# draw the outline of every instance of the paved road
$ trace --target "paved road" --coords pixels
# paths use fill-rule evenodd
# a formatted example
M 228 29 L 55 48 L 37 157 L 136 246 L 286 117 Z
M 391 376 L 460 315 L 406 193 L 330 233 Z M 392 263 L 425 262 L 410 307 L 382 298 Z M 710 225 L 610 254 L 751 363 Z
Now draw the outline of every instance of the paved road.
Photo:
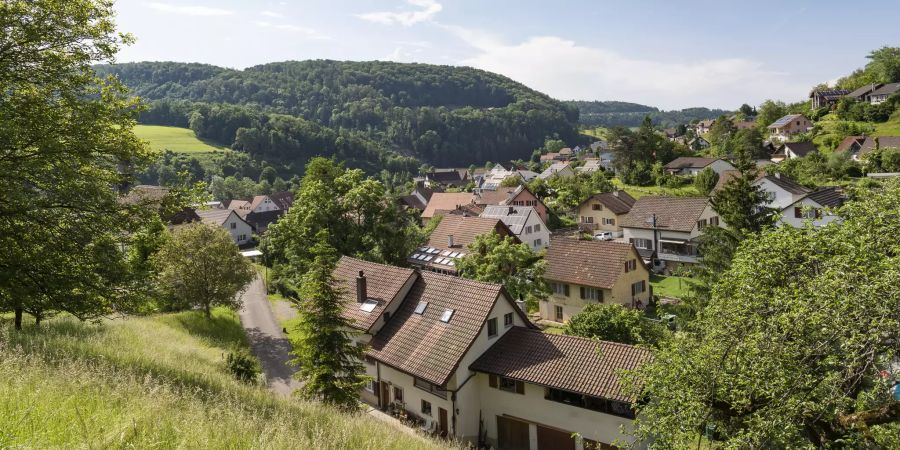
M 257 277 L 251 284 L 242 296 L 242 307 L 239 313 L 241 322 L 249 339 L 252 351 L 260 361 L 270 389 L 279 394 L 287 396 L 295 389 L 299 387 L 299 382 L 291 378 L 296 370 L 287 362 L 293 359 L 290 355 L 291 345 L 282 332 L 282 328 L 272 312 L 261 277 Z

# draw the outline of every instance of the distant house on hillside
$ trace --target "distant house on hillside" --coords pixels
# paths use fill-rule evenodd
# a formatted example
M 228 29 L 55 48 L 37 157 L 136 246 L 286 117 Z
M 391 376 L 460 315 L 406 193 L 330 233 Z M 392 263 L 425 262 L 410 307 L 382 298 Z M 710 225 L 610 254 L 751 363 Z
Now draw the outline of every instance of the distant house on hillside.
M 900 92 L 900 83 L 888 83 L 873 91 L 868 95 L 869 102 L 873 105 L 882 103 L 888 99 L 892 95 Z
M 649 272 L 633 244 L 613 241 L 588 241 L 562 237 L 552 239 L 545 257 L 547 265 L 544 277 L 551 289 L 551 296 L 546 300 L 540 302 L 540 315 L 542 319 L 562 323 L 567 322 L 589 304 L 618 304 L 634 308 L 642 308 L 647 305 L 650 297 Z
M 852 98 L 858 101 L 863 102 L 868 102 L 870 94 L 877 89 L 884 85 L 881 83 L 871 83 L 873 84 L 868 84 L 854 90 L 846 95 L 845 97 Z
M 418 210 L 423 211 L 434 193 L 437 192 L 443 192 L 440 187 L 430 188 L 425 186 L 424 180 L 420 180 L 416 182 L 415 187 L 412 193 L 400 198 L 400 204 L 406 207 Z
M 486 206 L 480 217 L 484 218 L 497 219 L 503 222 L 521 242 L 525 243 L 531 246 L 533 250 L 538 251 L 544 248 L 549 244 L 550 234 L 546 224 L 536 212 L 534 207 L 528 206 L 507 206 L 493 205 L 491 206 Z
M 766 128 L 770 130 L 772 138 L 782 140 L 786 140 L 795 135 L 808 131 L 812 126 L 811 121 L 801 114 L 791 114 L 780 118 Z
M 612 232 L 614 239 L 622 236 L 621 220 L 630 210 L 636 200 L 623 190 L 618 190 L 613 192 L 594 194 L 577 206 L 577 218 L 580 231 L 594 235 L 598 232 L 603 231 Z
M 591 159 L 586 159 L 583 165 L 575 169 L 577 172 L 582 173 L 590 174 L 597 171 L 606 170 L 601 163 L 601 160 L 597 158 L 589 158 Z
M 789 159 L 801 158 L 806 156 L 810 153 L 819 151 L 813 142 L 786 142 L 777 148 L 776 152 L 772 156 L 771 160 L 774 162 L 778 162 Z
M 688 141 L 687 145 L 691 150 L 696 151 L 700 151 L 709 148 L 711 145 L 711 143 L 703 137 L 697 136 Z
M 574 176 L 575 173 L 570 164 L 566 162 L 557 162 L 552 164 L 537 177 L 545 180 L 553 176 L 564 178 Z
M 811 105 L 814 110 L 822 107 L 833 107 L 839 99 L 850 93 L 852 91 L 840 89 L 818 89 L 810 92 L 809 97 L 811 100 Z
M 723 159 L 698 157 L 679 157 L 664 166 L 665 171 L 670 174 L 686 176 L 694 176 L 704 169 L 708 167 L 718 174 L 726 171 L 736 169 L 733 165 Z
M 702 120 L 697 123 L 694 127 L 695 134 L 698 136 L 708 133 L 715 122 L 715 119 L 708 119 L 706 120 Z
M 511 236 L 518 244 L 519 240 L 515 235 L 500 219 L 455 215 L 445 215 L 432 232 L 427 243 L 408 257 L 407 262 L 414 267 L 424 270 L 453 275 L 457 274 L 456 261 L 470 251 L 467 246 L 473 243 L 478 236 L 494 232 L 502 236 Z
M 237 245 L 240 246 L 250 243 L 252 238 L 253 229 L 251 225 L 239 215 L 236 211 L 228 209 L 210 209 L 208 210 L 201 210 L 195 211 L 201 223 L 221 227 L 228 231 Z
M 533 207 L 538 215 L 545 224 L 549 218 L 547 209 L 543 202 L 525 185 L 520 185 L 515 188 L 504 188 L 493 191 L 484 191 L 476 194 L 474 201 L 477 205 L 484 207 L 493 205 L 506 206 L 518 206 Z
M 836 147 L 833 152 L 836 153 L 848 153 L 853 160 L 859 160 L 859 151 L 866 138 L 865 136 L 847 136 Z
M 421 215 L 422 224 L 427 224 L 431 219 L 437 216 L 443 216 L 454 210 L 458 209 L 460 205 L 475 204 L 475 194 L 466 192 L 456 193 L 434 192 L 431 196 Z
M 806 221 L 811 221 L 814 227 L 819 227 L 841 218 L 833 212 L 847 200 L 838 187 L 829 187 L 810 192 L 789 205 L 781 209 L 781 216 L 777 224 L 792 226 L 796 228 L 803 227 Z
M 429 187 L 433 186 L 448 187 L 458 187 L 466 185 L 469 181 L 467 169 L 439 169 L 432 172 L 426 173 L 424 177 L 426 183 Z

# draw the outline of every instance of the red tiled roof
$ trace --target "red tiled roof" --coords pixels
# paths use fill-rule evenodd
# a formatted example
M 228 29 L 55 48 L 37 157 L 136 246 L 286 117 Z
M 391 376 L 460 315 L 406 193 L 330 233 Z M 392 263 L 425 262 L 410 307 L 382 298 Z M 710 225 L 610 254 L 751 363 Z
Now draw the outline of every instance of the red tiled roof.
M 341 297 L 345 305 L 343 316 L 348 319 L 354 321 L 354 326 L 360 330 L 369 331 L 376 322 L 390 302 L 394 300 L 411 277 L 415 276 L 415 270 L 369 262 L 344 255 L 339 261 L 333 274 L 340 290 Z M 362 270 L 366 279 L 367 299 L 375 300 L 379 304 L 370 312 L 361 311 L 357 299 L 357 283 L 356 278 Z
M 691 157 L 679 157 L 663 166 L 665 169 L 676 170 L 687 168 L 703 168 L 708 166 L 717 160 L 717 158 Z
M 448 237 L 452 235 L 454 239 L 454 248 L 464 248 L 468 245 L 474 242 L 476 237 L 485 234 L 496 231 L 502 235 L 510 235 L 512 234 L 499 219 L 454 215 L 449 215 L 442 218 L 441 221 L 431 234 L 428 241 L 427 246 L 437 248 L 448 248 Z
M 577 393 L 624 402 L 634 401 L 624 391 L 619 371 L 636 369 L 653 358 L 651 352 L 635 346 L 572 336 L 543 333 L 537 330 L 520 327 L 514 327 L 508 331 L 470 366 L 472 370 Z
M 549 247 L 546 252 L 545 258 L 547 265 L 544 278 L 550 281 L 555 281 L 608 289 L 613 287 L 624 270 L 624 263 L 632 254 L 632 244 L 612 241 L 587 241 L 561 237 L 551 239 Z
M 490 312 L 501 295 L 510 301 L 500 285 L 474 281 L 457 277 L 427 272 L 422 272 L 393 318 L 376 334 L 370 343 L 368 355 L 389 366 L 441 386 L 445 385 L 457 368 L 461 360 L 479 334 Z M 429 303 L 422 314 L 416 314 L 415 310 L 420 301 Z M 448 323 L 439 319 L 447 309 L 454 311 Z
M 855 144 L 861 145 L 865 139 L 865 136 L 847 136 L 841 141 L 835 149 L 834 152 L 842 152 L 847 151 Z
M 453 193 L 435 192 L 431 197 L 422 214 L 422 218 L 431 218 L 437 215 L 445 214 L 450 211 L 454 210 L 459 205 L 463 205 L 471 203 L 475 197 L 473 193 Z
M 627 213 L 634 204 L 636 200 L 623 190 L 619 190 L 614 192 L 595 194 L 583 202 L 582 205 L 587 202 L 593 200 L 600 202 L 612 212 L 617 215 Z
M 621 221 L 620 226 L 624 227 L 650 229 L 652 228 L 652 216 L 656 215 L 657 228 L 677 231 L 690 232 L 695 226 L 708 202 L 706 197 L 643 196 L 637 200 L 630 211 Z

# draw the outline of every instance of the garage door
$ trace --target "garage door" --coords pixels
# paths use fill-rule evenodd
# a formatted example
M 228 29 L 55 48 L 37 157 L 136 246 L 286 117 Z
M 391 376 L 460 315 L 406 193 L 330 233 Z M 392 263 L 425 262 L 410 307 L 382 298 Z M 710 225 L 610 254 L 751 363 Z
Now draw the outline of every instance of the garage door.
M 538 450 L 575 450 L 576 446 L 575 440 L 572 436 L 572 433 L 537 425 Z
M 529 427 L 528 423 L 516 420 L 506 417 L 497 416 L 498 434 L 498 445 L 500 450 L 527 450 L 530 448 L 529 439 Z

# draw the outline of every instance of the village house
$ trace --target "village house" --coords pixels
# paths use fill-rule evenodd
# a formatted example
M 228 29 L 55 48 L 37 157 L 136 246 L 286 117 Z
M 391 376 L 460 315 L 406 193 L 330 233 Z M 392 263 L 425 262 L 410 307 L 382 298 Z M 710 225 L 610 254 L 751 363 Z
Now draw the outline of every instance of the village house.
M 444 188 L 464 186 L 469 183 L 468 173 L 467 169 L 438 169 L 425 174 L 424 179 L 426 186 L 431 187 L 440 187 Z
M 700 135 L 689 140 L 686 144 L 691 150 L 696 151 L 700 151 L 709 148 L 711 145 L 711 143 Z
M 516 170 L 510 170 L 499 164 L 497 164 L 479 180 L 475 183 L 476 187 L 479 191 L 489 191 L 496 190 L 500 188 L 504 180 L 512 177 L 516 179 L 520 182 L 524 181 L 527 182 L 523 174 Z
M 222 208 L 235 211 L 241 218 L 249 224 L 257 234 L 261 234 L 265 233 L 269 226 L 274 223 L 292 206 L 294 198 L 293 193 L 286 191 L 274 193 L 270 195 L 259 195 L 255 196 L 250 200 L 232 200 L 222 203 Z
M 779 146 L 776 151 L 772 154 L 771 161 L 776 162 L 780 162 L 784 160 L 800 158 L 804 157 L 813 152 L 819 151 L 813 142 L 786 142 Z
M 855 159 L 862 159 L 869 153 L 875 150 L 889 148 L 900 149 L 900 136 L 880 136 L 876 137 L 866 137 L 860 145 Z
M 422 223 L 426 223 L 434 217 L 448 214 L 479 215 L 486 206 L 494 205 L 509 206 L 532 206 L 545 224 L 548 218 L 547 208 L 540 199 L 523 184 L 516 187 L 501 188 L 491 191 L 481 191 L 477 193 L 433 193 L 421 215 Z
M 694 127 L 695 135 L 700 136 L 709 132 L 711 128 L 715 122 L 715 119 L 709 119 L 705 120 L 700 120 Z
M 772 174 L 762 174 L 751 184 L 759 188 L 767 197 L 768 202 L 763 206 L 781 211 L 812 192 L 812 190 L 798 183 L 794 180 L 786 175 L 778 173 Z
M 508 206 L 492 205 L 486 206 L 479 217 L 499 220 L 505 224 L 520 241 L 531 246 L 533 250 L 539 251 L 547 247 L 550 237 L 550 231 L 533 206 Z
M 457 260 L 469 252 L 468 245 L 474 242 L 478 236 L 495 232 L 502 236 L 510 236 L 518 243 L 518 239 L 512 231 L 499 219 L 487 218 L 451 214 L 443 216 L 440 222 L 430 234 L 428 242 L 418 249 L 408 257 L 407 262 L 414 267 L 430 271 L 453 275 L 457 274 L 456 265 Z
M 860 157 L 859 151 L 866 138 L 863 134 L 859 136 L 847 136 L 839 143 L 833 151 L 833 153 L 848 153 L 853 161 L 859 161 Z
M 811 121 L 801 114 L 790 114 L 780 118 L 768 126 L 767 129 L 770 130 L 772 138 L 784 141 L 797 134 L 803 133 L 809 130 L 812 126 Z
M 458 209 L 460 205 L 474 204 L 475 194 L 465 192 L 459 193 L 434 192 L 426 205 L 421 215 L 422 224 L 426 224 L 434 217 L 439 216 L 443 216 L 454 210 Z
M 239 215 L 236 211 L 228 209 L 210 209 L 206 210 L 197 210 L 196 213 L 199 218 L 201 223 L 224 228 L 230 234 L 237 245 L 242 246 L 250 243 L 252 239 L 253 229 L 251 225 Z
M 423 212 L 432 196 L 435 192 L 443 192 L 443 190 L 439 187 L 430 188 L 425 186 L 424 180 L 415 181 L 415 189 L 408 195 L 404 196 L 399 199 L 400 204 L 405 207 L 415 209 Z
M 474 200 L 475 204 L 485 207 L 493 205 L 508 206 L 518 206 L 533 207 L 540 218 L 546 224 L 548 220 L 548 212 L 547 208 L 541 200 L 525 185 L 520 185 L 514 188 L 502 188 L 495 191 L 484 191 L 476 194 Z
M 624 240 L 633 244 L 644 255 L 652 255 L 654 251 L 659 260 L 649 260 L 645 257 L 645 262 L 652 264 L 653 270 L 671 270 L 681 265 L 689 265 L 698 263 L 700 259 L 697 239 L 705 226 L 727 226 L 713 210 L 707 198 L 701 197 L 644 196 L 639 198 L 621 221 Z
M 881 83 L 871 83 L 873 84 L 868 84 L 854 90 L 846 95 L 845 97 L 852 98 L 858 101 L 863 102 L 869 102 L 869 95 L 874 91 L 884 85 Z
M 798 228 L 804 227 L 807 222 L 811 222 L 813 226 L 819 227 L 840 219 L 835 210 L 841 207 L 846 200 L 840 189 L 836 187 L 829 187 L 810 192 L 782 209 L 777 225 L 788 225 Z
M 583 165 L 576 168 L 576 172 L 580 173 L 591 174 L 598 171 L 606 170 L 601 164 L 600 160 L 596 158 L 592 158 L 590 159 L 586 159 Z
M 622 391 L 621 370 L 633 370 L 650 359 L 649 351 L 632 346 L 569 336 L 548 335 L 538 331 L 502 286 L 427 272 L 419 272 L 343 257 L 335 268 L 335 280 L 342 295 L 344 317 L 352 321 L 357 344 L 366 346 L 364 367 L 373 381 L 360 392 L 362 400 L 387 412 L 415 421 L 420 430 L 482 447 L 509 448 L 607 448 L 618 440 L 628 441 L 620 428 L 629 429 L 634 417 L 633 400 Z
M 622 218 L 628 213 L 636 200 L 623 190 L 618 190 L 613 192 L 596 194 L 583 201 L 577 208 L 578 224 L 580 231 L 594 235 L 600 231 L 610 232 L 613 238 L 622 237 L 622 229 L 620 225 Z
M 570 164 L 566 162 L 557 162 L 552 164 L 548 168 L 538 175 L 538 178 L 546 180 L 554 176 L 565 178 L 570 177 L 576 175 Z
M 540 317 L 545 320 L 561 323 L 567 322 L 589 304 L 619 304 L 634 308 L 644 308 L 650 299 L 649 271 L 634 246 L 630 243 L 608 241 L 580 240 L 569 238 L 552 238 L 545 257 L 547 266 L 544 277 L 551 290 L 551 295 L 546 299 L 541 301 L 539 307 Z
M 851 92 L 850 90 L 836 89 L 817 89 L 810 92 L 809 96 L 812 109 L 816 109 L 824 107 L 832 108 L 837 102 L 841 98 L 847 95 Z
M 664 166 L 664 170 L 669 174 L 685 176 L 695 176 L 701 171 L 708 167 L 716 173 L 720 175 L 724 172 L 730 170 L 735 170 L 735 167 L 730 163 L 722 159 L 715 158 L 695 157 L 679 157 Z
M 899 92 L 900 92 L 900 83 L 888 83 L 872 91 L 868 96 L 869 102 L 874 105 L 879 104 L 884 102 L 891 96 Z

